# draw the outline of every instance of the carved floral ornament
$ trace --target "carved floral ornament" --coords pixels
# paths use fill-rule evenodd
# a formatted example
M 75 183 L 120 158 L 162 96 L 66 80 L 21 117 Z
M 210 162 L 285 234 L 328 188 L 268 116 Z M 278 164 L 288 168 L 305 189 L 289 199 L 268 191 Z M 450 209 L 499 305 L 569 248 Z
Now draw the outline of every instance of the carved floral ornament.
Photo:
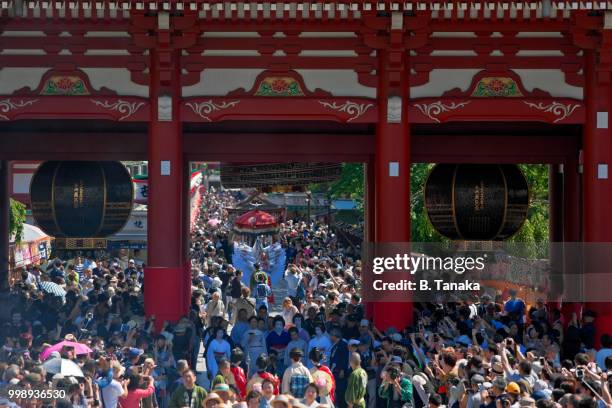
M 553 122 L 556 123 L 565 119 L 572 115 L 576 109 L 581 105 L 577 104 L 565 104 L 555 101 L 548 104 L 542 103 L 544 102 L 535 103 L 527 101 L 523 101 L 526 105 L 532 108 L 548 113 L 552 113 L 556 118 Z
M 5 113 L 32 105 L 38 101 L 38 99 L 22 100 L 13 100 L 8 98 L 6 99 L 0 100 L 0 120 L 9 120 L 9 117 Z
M 40 95 L 55 96 L 81 96 L 90 95 L 90 92 L 82 78 L 75 75 L 52 75 L 44 83 L 40 92 Z
M 119 122 L 128 118 L 137 112 L 146 103 L 142 102 L 130 102 L 120 99 L 114 102 L 110 102 L 107 100 L 101 100 L 91 99 L 91 102 L 100 107 L 108 110 L 115 111 L 124 115 L 118 118 Z
M 370 103 L 366 104 L 360 104 L 354 101 L 346 100 L 343 104 L 339 105 L 335 102 L 332 103 L 324 101 L 319 101 L 320 104 L 327 108 L 335 110 L 339 112 L 345 113 L 350 116 L 347 120 L 348 123 L 364 115 L 374 104 Z
M 478 82 L 474 88 L 471 97 L 522 97 L 523 95 L 518 84 L 513 78 L 507 77 L 483 77 Z
M 284 97 L 305 96 L 304 92 L 299 82 L 295 78 L 289 77 L 274 76 L 264 78 L 260 83 L 254 95 L 257 96 L 279 96 Z
M 219 111 L 231 108 L 235 106 L 240 102 L 239 100 L 227 102 L 217 103 L 213 102 L 211 98 L 210 100 L 205 101 L 201 102 L 190 102 L 185 104 L 192 109 L 194 113 L 207 121 L 212 121 L 208 115 L 214 111 Z
M 471 101 L 457 102 L 453 102 L 445 104 L 441 101 L 437 101 L 429 104 L 415 104 L 414 106 L 418 108 L 422 114 L 426 116 L 435 122 L 440 123 L 439 115 L 445 112 L 448 112 L 465 107 Z

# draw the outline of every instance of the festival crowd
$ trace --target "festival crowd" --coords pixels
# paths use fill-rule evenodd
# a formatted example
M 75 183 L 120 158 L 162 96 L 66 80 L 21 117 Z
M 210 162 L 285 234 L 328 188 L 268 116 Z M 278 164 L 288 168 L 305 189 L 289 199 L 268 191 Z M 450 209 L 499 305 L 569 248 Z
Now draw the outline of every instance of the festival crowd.
M 45 267 L 29 267 L 11 290 L 13 308 L 0 330 L 0 407 L 193 408 L 197 407 L 300 408 L 601 408 L 612 407 L 610 392 L 612 374 L 612 336 L 605 334 L 596 340 L 594 322 L 597 316 L 587 310 L 565 322 L 560 312 L 541 301 L 529 306 L 513 292 L 502 294 L 475 293 L 443 304 L 415 304 L 415 325 L 379 331 L 366 317 L 361 298 L 361 266 L 358 247 L 340 241 L 328 224 L 295 220 L 283 223 L 277 236 L 286 251 L 287 264 L 283 282 L 272 283 L 260 264 L 248 281 L 231 264 L 232 238 L 226 209 L 238 201 L 232 192 L 212 190 L 204 194 L 199 223 L 192 236 L 192 290 L 190 311 L 177 322 L 163 322 L 161 331 L 155 331 L 155 316 L 143 316 L 143 267 L 130 259 L 125 266 L 117 259 L 55 259 Z M 62 390 L 61 397 L 33 398 L 43 390 Z M 66 294 L 52 290 L 58 285 Z M 201 371 L 203 357 L 206 369 Z

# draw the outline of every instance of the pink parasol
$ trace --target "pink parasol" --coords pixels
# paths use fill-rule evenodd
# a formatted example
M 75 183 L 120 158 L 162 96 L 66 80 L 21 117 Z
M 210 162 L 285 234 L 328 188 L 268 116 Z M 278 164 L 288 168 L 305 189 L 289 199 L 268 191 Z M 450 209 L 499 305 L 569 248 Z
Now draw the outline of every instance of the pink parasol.
M 212 218 L 208 220 L 207 224 L 212 227 L 216 227 L 220 222 L 221 221 L 217 218 Z
M 69 341 L 64 340 L 54 345 L 47 348 L 42 351 L 40 357 L 43 361 L 47 359 L 51 353 L 57 351 L 61 351 L 65 347 L 69 347 L 74 348 L 76 355 L 79 355 L 91 353 L 93 351 L 86 345 L 81 343 Z

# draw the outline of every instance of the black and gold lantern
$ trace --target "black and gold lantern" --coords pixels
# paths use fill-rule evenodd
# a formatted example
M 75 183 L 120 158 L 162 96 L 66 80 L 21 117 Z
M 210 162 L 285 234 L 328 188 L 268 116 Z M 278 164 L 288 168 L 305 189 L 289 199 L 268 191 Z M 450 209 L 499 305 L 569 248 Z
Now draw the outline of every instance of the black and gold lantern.
M 32 214 L 37 224 L 48 234 L 55 237 L 105 237 L 121 230 L 130 217 L 133 200 L 133 188 L 131 178 L 127 170 L 120 162 L 102 161 L 47 161 L 40 165 L 33 177 L 30 186 Z
M 434 167 L 430 173 L 425 186 L 425 206 L 430 221 L 437 232 L 444 236 L 454 240 L 504 240 L 511 237 L 519 230 L 526 219 L 529 205 L 529 194 L 527 181 L 517 165 L 463 164 L 439 164 Z

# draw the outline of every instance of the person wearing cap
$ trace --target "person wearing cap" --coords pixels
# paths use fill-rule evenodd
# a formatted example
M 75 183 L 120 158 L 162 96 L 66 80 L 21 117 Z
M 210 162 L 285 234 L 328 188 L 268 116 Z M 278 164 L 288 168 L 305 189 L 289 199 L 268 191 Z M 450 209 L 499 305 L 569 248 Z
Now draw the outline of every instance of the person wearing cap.
M 223 403 L 227 404 L 231 399 L 233 394 L 232 389 L 229 384 L 223 383 L 217 383 L 213 388 L 211 392 L 216 394 L 222 399 Z
M 214 408 L 218 407 L 224 403 L 223 399 L 221 398 L 219 394 L 218 394 L 213 391 L 204 399 L 202 407 L 205 408 Z
M 360 345 L 360 341 L 356 339 L 350 339 L 347 344 L 349 352 L 351 353 L 359 351 L 358 350 L 358 346 Z
M 100 389 L 100 397 L 105 407 L 116 408 L 120 397 L 126 397 L 128 394 L 127 384 L 127 379 L 121 379 L 124 369 L 118 361 L 111 361 L 111 359 L 106 357 L 102 357 L 98 359 L 98 364 L 99 370 L 96 382 L 97 387 Z
M 291 364 L 284 372 L 282 380 L 282 393 L 290 393 L 296 398 L 303 398 L 307 385 L 313 381 L 310 371 L 302 364 L 301 360 L 304 355 L 302 348 L 294 348 L 289 351 L 289 355 L 291 359 Z
M 468 396 L 467 401 L 466 408 L 479 408 L 482 403 L 482 397 L 481 393 L 485 379 L 482 375 L 478 374 L 473 374 L 470 380 L 470 388 L 468 391 Z
M 378 394 L 385 402 L 387 408 L 401 407 L 405 404 L 414 405 L 413 398 L 413 389 L 412 382 L 407 378 L 403 376 L 397 365 L 393 364 L 388 366 L 383 372 L 383 380 L 378 389 Z
M 270 404 L 273 408 L 292 408 L 292 405 L 289 398 L 285 395 L 280 394 L 280 395 L 275 396 L 272 400 Z
M 124 271 L 125 276 L 131 276 L 134 272 L 134 274 L 137 273 L 135 260 L 133 259 L 129 259 L 127 268 Z
M 125 350 L 126 358 L 126 359 L 123 364 L 126 369 L 128 369 L 132 366 L 138 365 L 139 360 L 142 355 L 143 355 L 144 351 L 144 350 L 134 347 L 130 347 Z
M 492 387 L 488 389 L 484 389 L 481 393 L 483 401 L 481 407 L 486 408 L 496 408 L 496 399 L 504 394 L 508 383 L 503 377 L 497 377 L 493 382 Z
M 518 406 L 518 400 L 520 399 L 521 395 L 521 389 L 518 383 L 514 382 L 509 382 L 506 388 L 506 392 L 509 396 L 511 401 L 511 404 L 513 408 L 517 408 Z

